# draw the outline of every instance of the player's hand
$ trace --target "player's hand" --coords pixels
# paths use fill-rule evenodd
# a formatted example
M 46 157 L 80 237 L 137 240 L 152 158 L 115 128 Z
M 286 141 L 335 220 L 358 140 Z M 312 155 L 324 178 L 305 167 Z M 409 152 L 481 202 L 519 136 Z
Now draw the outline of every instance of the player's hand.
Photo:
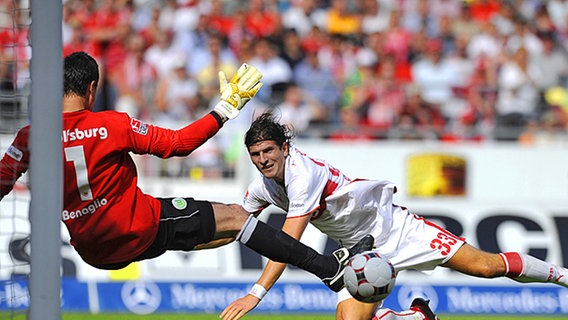
M 262 82 L 260 82 L 263 75 L 258 69 L 245 63 L 243 63 L 228 83 L 226 76 L 223 71 L 220 71 L 218 75 L 219 77 L 221 100 L 215 107 L 215 110 L 224 116 L 229 119 L 234 119 L 247 102 L 255 96 L 262 86 Z
M 249 294 L 236 300 L 226 307 L 220 315 L 219 317 L 224 320 L 237 320 L 244 316 L 247 313 L 256 307 L 261 300 Z

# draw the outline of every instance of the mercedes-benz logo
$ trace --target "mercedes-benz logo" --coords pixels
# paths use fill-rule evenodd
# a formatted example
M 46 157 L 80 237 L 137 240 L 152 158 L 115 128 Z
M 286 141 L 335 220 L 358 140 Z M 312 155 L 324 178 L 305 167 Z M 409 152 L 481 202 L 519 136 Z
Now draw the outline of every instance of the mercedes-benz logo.
M 419 285 L 404 285 L 399 288 L 398 294 L 398 301 L 400 306 L 409 306 L 414 298 L 421 297 L 430 301 L 429 305 L 432 310 L 436 310 L 439 302 L 438 296 L 434 288 L 430 286 L 426 285 L 423 286 Z
M 150 314 L 157 310 L 161 302 L 161 292 L 158 286 L 153 282 L 127 282 L 122 286 L 121 295 L 123 302 L 127 309 L 136 314 Z

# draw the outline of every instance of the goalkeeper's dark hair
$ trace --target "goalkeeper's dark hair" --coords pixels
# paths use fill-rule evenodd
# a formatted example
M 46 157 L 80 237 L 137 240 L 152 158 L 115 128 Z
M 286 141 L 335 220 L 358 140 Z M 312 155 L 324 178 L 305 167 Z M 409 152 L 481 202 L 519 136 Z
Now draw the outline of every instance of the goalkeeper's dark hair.
M 245 135 L 245 144 L 247 148 L 259 142 L 270 140 L 275 141 L 280 146 L 282 146 L 284 142 L 291 143 L 291 141 L 295 136 L 293 131 L 289 126 L 279 123 L 276 119 L 275 115 L 272 112 L 268 111 L 262 114 L 257 118 L 253 122 Z
M 76 52 L 69 55 L 64 58 L 64 95 L 75 95 L 83 97 L 86 93 L 89 86 L 93 80 L 98 85 L 99 77 L 99 68 L 96 60 L 86 53 L 84 52 Z

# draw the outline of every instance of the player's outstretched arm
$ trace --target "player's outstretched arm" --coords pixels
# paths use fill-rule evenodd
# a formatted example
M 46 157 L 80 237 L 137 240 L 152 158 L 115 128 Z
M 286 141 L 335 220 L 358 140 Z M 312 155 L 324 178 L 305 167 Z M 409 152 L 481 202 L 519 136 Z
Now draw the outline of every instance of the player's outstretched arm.
M 269 260 L 261 276 L 251 289 L 248 294 L 234 301 L 224 309 L 220 316 L 224 320 L 237 320 L 242 318 L 246 314 L 255 308 L 260 302 L 269 289 L 274 285 L 286 268 L 286 264 Z
M 226 120 L 236 118 L 245 104 L 255 96 L 262 86 L 261 79 L 263 75 L 258 69 L 245 63 L 243 63 L 237 71 L 237 73 L 228 81 L 223 71 L 219 71 L 219 78 L 221 99 L 214 109 L 218 113 Z
M 269 260 L 261 276 L 249 292 L 248 294 L 234 301 L 224 309 L 220 316 L 224 320 L 238 320 L 257 306 L 267 292 L 278 280 L 286 268 L 286 264 Z M 298 240 L 300 239 L 309 221 L 310 215 L 306 215 L 305 218 L 288 219 L 287 218 L 281 230 Z
M 139 143 L 144 148 L 133 150 L 138 154 L 153 154 L 162 158 L 168 158 L 174 156 L 187 156 L 216 134 L 224 122 L 237 116 L 246 103 L 254 97 L 262 86 L 262 73 L 254 67 L 243 63 L 229 82 L 222 71 L 219 72 L 220 91 L 221 95 L 220 100 L 213 109 L 214 117 L 209 114 L 178 130 L 166 130 L 153 125 L 149 135 L 132 135 L 136 139 L 147 139 Z

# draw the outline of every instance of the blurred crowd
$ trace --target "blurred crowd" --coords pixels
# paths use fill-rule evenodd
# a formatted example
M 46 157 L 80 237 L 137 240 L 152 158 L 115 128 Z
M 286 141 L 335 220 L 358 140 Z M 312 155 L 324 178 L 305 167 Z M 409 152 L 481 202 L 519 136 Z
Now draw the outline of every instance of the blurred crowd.
M 244 125 L 265 109 L 276 109 L 283 122 L 292 124 L 298 136 L 352 141 L 386 139 L 460 141 L 516 141 L 527 144 L 567 143 L 568 118 L 568 0 L 512 0 L 506 1 L 472 0 L 261 0 L 240 1 L 219 0 L 64 0 L 63 5 L 63 55 L 80 50 L 88 52 L 99 61 L 103 77 L 95 110 L 113 109 L 127 112 L 132 116 L 164 126 L 179 127 L 202 116 L 218 101 L 218 70 L 231 75 L 243 61 L 255 66 L 264 74 L 264 87 L 240 118 Z M 1 47 L 3 62 L 18 56 L 22 62 L 29 51 L 15 51 L 8 43 L 25 41 L 28 29 L 19 20 L 28 17 L 16 8 L 18 1 L 0 0 Z M 227 142 L 202 149 L 204 162 L 218 168 L 218 161 L 232 157 Z M 0 64 L 0 77 L 4 81 L 29 76 L 24 65 L 9 68 L 5 62 Z M 17 78 L 10 74 L 10 70 L 20 72 Z M 164 172 L 179 172 L 179 166 Z M 22 87 L 12 81 L 12 88 Z

